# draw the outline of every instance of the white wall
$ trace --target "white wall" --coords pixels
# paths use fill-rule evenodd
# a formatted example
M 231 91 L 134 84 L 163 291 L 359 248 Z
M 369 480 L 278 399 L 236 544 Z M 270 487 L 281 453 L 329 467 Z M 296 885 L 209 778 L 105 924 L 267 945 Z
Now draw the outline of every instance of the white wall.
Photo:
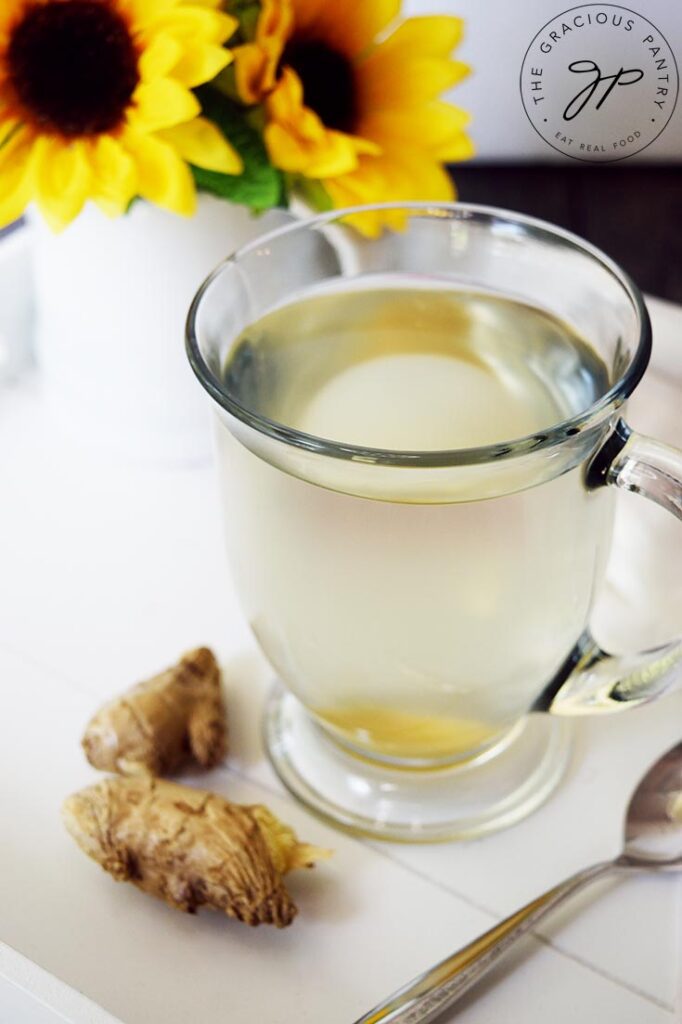
M 519 74 L 525 52 L 534 36 L 548 20 L 585 0 L 404 0 L 405 15 L 437 13 L 459 14 L 467 24 L 466 38 L 458 54 L 474 69 L 469 79 L 452 91 L 449 99 L 474 114 L 471 132 L 477 146 L 479 160 L 488 161 L 499 159 L 557 161 L 573 162 L 558 154 L 535 133 L 524 112 L 519 91 Z M 682 71 L 682 0 L 621 0 L 624 4 L 654 23 L 667 39 Z M 640 155 L 629 158 L 634 161 L 682 160 L 682 96 L 671 120 L 658 139 Z

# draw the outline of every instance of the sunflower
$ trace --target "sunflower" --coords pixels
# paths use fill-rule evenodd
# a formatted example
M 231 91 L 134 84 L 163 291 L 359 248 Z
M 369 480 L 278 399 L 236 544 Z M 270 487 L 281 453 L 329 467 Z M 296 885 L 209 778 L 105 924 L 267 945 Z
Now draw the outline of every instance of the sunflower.
M 454 199 L 454 186 L 442 162 L 467 159 L 474 151 L 466 130 L 468 115 L 437 97 L 466 76 L 469 67 L 450 56 L 462 37 L 462 20 L 451 16 L 409 18 L 390 32 L 389 27 L 399 13 L 400 0 L 334 0 L 264 0 L 253 40 L 235 48 L 235 82 L 241 98 L 246 103 L 263 103 L 266 115 L 264 138 L 271 161 L 281 170 L 321 184 L 330 204 L 336 207 L 385 201 Z M 377 236 L 385 224 L 398 227 L 401 219 L 394 214 L 367 212 L 353 218 L 354 225 L 366 235 Z
M 213 78 L 233 57 L 223 44 L 235 32 L 235 19 L 215 9 L 212 2 L 176 0 L 2 0 L 0 7 L 0 224 L 17 218 L 32 199 L 51 226 L 59 230 L 76 217 L 89 198 L 111 216 L 122 213 L 136 195 L 177 213 L 190 215 L 197 199 L 189 164 L 229 174 L 241 173 L 241 159 L 214 124 L 200 116 L 201 106 L 191 89 Z

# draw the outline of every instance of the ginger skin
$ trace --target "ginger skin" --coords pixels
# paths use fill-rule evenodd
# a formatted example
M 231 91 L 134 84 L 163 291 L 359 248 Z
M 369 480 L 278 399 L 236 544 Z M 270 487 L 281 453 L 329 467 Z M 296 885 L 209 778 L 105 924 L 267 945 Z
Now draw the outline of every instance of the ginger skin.
M 176 665 L 138 685 L 100 709 L 88 723 L 82 742 L 87 759 L 97 769 L 125 774 L 147 773 L 162 775 L 172 771 L 190 757 L 206 769 L 224 760 L 227 748 L 227 732 L 226 715 L 221 693 L 220 669 L 209 648 L 198 648 L 185 654 Z
M 292 830 L 277 820 L 265 807 L 235 805 L 212 793 L 145 776 L 110 778 L 66 798 L 62 812 L 66 827 L 81 848 L 117 880 L 126 881 L 184 911 L 194 914 L 200 906 L 209 906 L 250 925 L 271 924 L 280 927 L 289 925 L 298 911 L 282 881 L 282 873 L 297 867 L 309 866 L 329 852 L 298 841 Z

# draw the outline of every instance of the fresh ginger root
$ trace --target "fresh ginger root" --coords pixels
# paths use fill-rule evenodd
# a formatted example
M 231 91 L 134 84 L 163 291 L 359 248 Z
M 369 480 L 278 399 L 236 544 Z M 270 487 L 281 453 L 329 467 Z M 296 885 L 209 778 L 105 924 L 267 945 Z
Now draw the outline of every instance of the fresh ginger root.
M 219 763 L 225 758 L 227 743 L 226 715 L 221 693 L 219 668 L 213 653 L 207 648 L 198 648 L 185 654 L 176 665 L 140 684 L 100 709 L 88 723 L 82 742 L 88 761 L 98 769 L 128 774 L 144 772 L 160 775 L 170 772 L 191 756 L 206 769 Z
M 177 908 L 193 914 L 202 905 L 210 906 L 251 925 L 266 923 L 282 927 L 289 925 L 298 911 L 280 877 L 295 868 L 312 866 L 315 860 L 328 856 L 329 852 L 298 841 L 292 829 L 282 823 L 264 807 L 236 805 L 214 794 L 147 776 L 110 778 L 70 796 L 63 805 L 65 826 L 82 849 L 117 880 L 130 882 Z

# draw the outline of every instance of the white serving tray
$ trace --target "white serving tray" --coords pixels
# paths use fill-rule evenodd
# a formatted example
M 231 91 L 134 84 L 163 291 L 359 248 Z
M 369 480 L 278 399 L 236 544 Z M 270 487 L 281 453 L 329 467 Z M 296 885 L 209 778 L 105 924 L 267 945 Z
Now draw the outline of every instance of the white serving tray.
M 682 693 L 627 715 L 578 722 L 576 755 L 566 781 L 542 809 L 512 830 L 474 842 L 431 847 L 375 845 L 338 834 L 312 818 L 284 793 L 264 760 L 259 739 L 259 707 L 271 677 L 242 621 L 223 560 L 217 500 L 211 471 L 110 466 L 67 448 L 53 432 L 34 382 L 25 378 L 0 401 L 0 823 L 0 1024 L 46 1024 L 57 1019 L 90 1024 L 349 1024 L 381 997 L 542 890 L 585 864 L 616 853 L 627 794 L 647 764 L 682 735 Z M 96 778 L 78 748 L 84 722 L 101 700 L 198 643 L 212 644 L 225 663 L 233 740 L 229 763 L 206 782 L 236 801 L 266 801 L 308 840 L 336 849 L 334 860 L 290 881 L 301 915 L 289 930 L 249 929 L 212 913 L 188 917 L 111 880 L 81 854 L 60 825 L 59 804 L 66 794 Z M 551 923 L 506 972 L 467 1001 L 456 1017 L 458 1024 L 574 1024 L 576 1019 L 603 1024 L 674 1024 L 677 983 L 680 884 L 670 877 L 641 876 L 594 890 L 578 910 Z M 667 638 L 682 627 L 682 550 L 680 525 L 640 499 L 622 497 L 608 593 L 599 608 L 599 625 L 614 643 L 639 644 Z M 652 300 L 656 339 L 654 363 L 629 409 L 632 425 L 682 445 L 682 309 Z

